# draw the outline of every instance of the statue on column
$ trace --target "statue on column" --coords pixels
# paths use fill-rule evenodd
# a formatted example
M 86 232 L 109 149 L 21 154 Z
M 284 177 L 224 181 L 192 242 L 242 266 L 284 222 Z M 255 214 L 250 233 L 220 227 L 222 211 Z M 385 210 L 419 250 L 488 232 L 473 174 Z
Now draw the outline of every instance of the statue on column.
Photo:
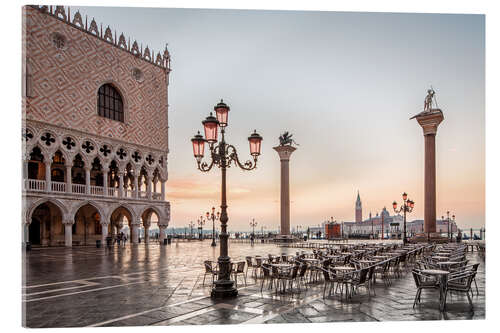
M 299 146 L 292 138 L 293 134 L 289 134 L 289 132 L 287 131 L 283 133 L 283 134 L 279 136 L 280 146 L 284 146 L 287 145 L 292 146 L 292 144 Z
M 435 92 L 432 88 L 430 89 L 428 89 L 427 92 L 427 96 L 425 97 L 424 106 L 424 112 L 430 112 L 432 108 L 432 102 L 434 98 Z

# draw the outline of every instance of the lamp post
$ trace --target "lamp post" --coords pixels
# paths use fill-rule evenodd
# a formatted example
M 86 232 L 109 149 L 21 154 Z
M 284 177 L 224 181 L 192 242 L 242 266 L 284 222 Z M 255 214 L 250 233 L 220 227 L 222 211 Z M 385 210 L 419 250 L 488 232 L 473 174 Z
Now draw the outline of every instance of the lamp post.
M 210 114 L 202 123 L 204 127 L 205 138 L 199 133 L 192 138 L 193 152 L 196 159 L 198 169 L 203 172 L 209 172 L 215 164 L 221 169 L 221 209 L 220 220 L 221 224 L 220 243 L 220 255 L 218 259 L 219 271 L 217 280 L 211 293 L 212 298 L 237 296 L 238 292 L 234 286 L 234 282 L 230 280 L 231 264 L 228 254 L 228 243 L 227 224 L 228 220 L 226 196 L 226 168 L 230 167 L 232 163 L 236 166 L 244 170 L 251 170 L 255 168 L 257 164 L 257 159 L 260 154 L 262 138 L 255 130 L 248 138 L 250 149 L 250 153 L 253 158 L 253 161 L 248 160 L 242 164 L 239 160 L 235 146 L 225 143 L 225 128 L 228 124 L 228 113 L 230 109 L 222 100 L 214 108 L 217 118 Z M 210 150 L 210 163 L 202 162 L 204 152 L 205 142 L 208 142 Z M 221 133 L 221 139 L 219 143 L 217 137 L 219 128 Z
M 455 215 L 452 215 L 452 221 L 453 223 L 450 234 L 450 241 L 452 240 L 453 236 L 453 225 L 455 225 Z
M 198 218 L 198 222 L 199 228 L 198 226 L 199 232 L 199 239 L 202 240 L 203 240 L 203 236 L 202 231 L 203 233 L 203 226 L 205 223 L 207 221 L 203 219 L 203 216 L 200 216 L 199 220 Z
M 190 230 L 190 238 L 192 238 L 193 234 L 193 228 L 195 225 L 192 220 L 189 224 Z
M 206 215 L 207 219 L 212 220 L 213 224 L 212 241 L 211 246 L 214 247 L 216 246 L 215 237 L 215 221 L 220 219 L 220 212 L 217 212 L 215 215 L 215 207 L 212 207 L 212 213 L 206 212 Z
M 251 223 L 250 221 L 250 226 L 253 228 L 252 235 L 255 239 L 255 225 L 256 227 L 258 223 L 254 221 L 256 220 L 254 219 L 253 218 Z
M 261 226 L 262 239 L 263 237 L 264 239 L 264 229 L 266 229 L 266 227 L 265 226 Z
M 403 244 L 407 244 L 406 231 L 406 215 L 407 213 L 411 213 L 414 207 L 414 203 L 412 200 L 408 199 L 408 195 L 405 191 L 402 195 L 403 201 L 403 205 L 398 209 L 397 210 L 397 205 L 398 205 L 396 201 L 393 202 L 393 208 L 395 213 L 398 213 L 403 212 L 404 219 L 403 232 Z

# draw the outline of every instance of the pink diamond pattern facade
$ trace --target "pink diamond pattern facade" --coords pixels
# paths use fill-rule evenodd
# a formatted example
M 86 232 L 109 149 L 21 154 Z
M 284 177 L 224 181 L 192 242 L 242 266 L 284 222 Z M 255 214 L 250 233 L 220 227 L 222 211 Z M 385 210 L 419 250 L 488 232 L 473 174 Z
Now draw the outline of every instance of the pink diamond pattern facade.
M 62 127 L 83 131 L 88 133 L 146 146 L 168 152 L 168 99 L 167 92 L 169 69 L 163 66 L 166 62 L 159 61 L 160 65 L 147 60 L 149 56 L 149 48 L 145 59 L 140 53 L 135 55 L 127 50 L 69 23 L 63 19 L 41 10 L 29 6 L 25 8 L 25 27 L 24 42 L 26 58 L 26 74 L 31 78 L 30 87 L 30 96 L 25 103 L 25 119 L 45 122 Z M 101 85 L 110 82 L 119 90 L 124 100 L 125 123 L 98 116 L 97 109 L 97 91 Z M 63 48 L 57 48 L 52 39 L 54 32 L 66 38 Z M 132 74 L 134 69 L 139 69 L 144 75 L 143 80 L 138 81 Z

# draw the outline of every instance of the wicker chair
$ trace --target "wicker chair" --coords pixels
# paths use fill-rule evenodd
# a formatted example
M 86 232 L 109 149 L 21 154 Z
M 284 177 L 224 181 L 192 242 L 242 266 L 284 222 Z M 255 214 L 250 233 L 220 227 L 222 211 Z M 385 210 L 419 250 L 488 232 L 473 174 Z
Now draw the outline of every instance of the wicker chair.
M 241 262 L 237 262 L 235 265 L 233 264 L 232 272 L 231 273 L 233 274 L 235 281 L 235 285 L 237 288 L 237 280 L 238 274 L 239 274 L 243 275 L 245 283 L 245 287 L 247 285 L 245 271 L 245 261 L 239 261 Z M 236 264 L 236 268 L 235 266 Z
M 247 263 L 245 275 L 247 276 L 248 272 L 248 269 L 253 267 L 253 261 L 251 256 L 246 256 L 245 259 L 246 263 Z
M 426 275 L 420 273 L 420 271 L 416 270 L 412 270 L 412 274 L 417 288 L 417 290 L 414 301 L 413 308 L 414 308 L 416 304 L 420 302 L 421 294 L 422 290 L 425 289 L 438 289 L 439 285 L 435 278 L 430 278 L 430 277 Z
M 473 305 L 471 297 L 468 292 L 472 292 L 471 286 L 472 282 L 475 278 L 476 272 L 472 271 L 467 271 L 461 274 L 460 274 L 448 279 L 445 292 L 444 304 L 446 307 L 446 301 L 448 292 L 453 292 L 466 293 L 469 303 L 471 310 L 473 309 Z
M 262 270 L 263 274 L 262 277 L 261 292 L 262 292 L 265 281 L 269 281 L 269 289 L 272 288 L 273 280 L 273 276 L 271 270 L 271 265 L 266 263 L 263 263 L 262 266 Z
M 218 274 L 218 271 L 216 267 L 214 269 L 213 264 L 213 262 L 209 260 L 205 260 L 204 263 L 205 271 L 203 281 L 203 286 L 205 285 L 205 281 L 206 275 L 211 275 L 212 277 L 212 284 L 214 283 L 215 279 L 215 278 Z
M 299 267 L 298 265 L 294 265 L 292 269 L 288 275 L 283 275 L 282 274 L 281 279 L 283 282 L 283 288 L 285 292 L 286 290 L 286 285 L 288 281 L 288 286 L 290 290 L 293 290 L 293 282 L 295 282 L 298 284 L 297 280 Z
M 329 290 L 329 297 L 331 294 L 331 292 L 334 286 L 337 281 L 335 273 L 331 271 L 327 268 L 321 268 L 324 278 L 324 282 L 323 299 L 324 297 L 325 299 L 327 287 Z
M 367 268 L 362 268 L 362 269 L 354 271 L 350 273 L 347 273 L 348 277 L 348 278 L 345 282 L 349 288 L 348 292 L 350 289 L 349 298 L 351 298 L 353 293 L 357 292 L 358 288 L 361 286 L 365 287 L 368 292 L 369 297 L 370 297 L 368 276 L 369 269 Z

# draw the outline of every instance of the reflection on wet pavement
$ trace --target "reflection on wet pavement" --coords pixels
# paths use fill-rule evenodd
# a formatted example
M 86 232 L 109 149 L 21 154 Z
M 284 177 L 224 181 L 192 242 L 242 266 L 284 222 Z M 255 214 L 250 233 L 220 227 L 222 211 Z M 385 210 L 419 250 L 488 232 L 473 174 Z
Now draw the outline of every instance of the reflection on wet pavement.
M 485 319 L 484 260 L 475 253 L 468 253 L 469 263 L 480 262 L 477 279 L 480 294 L 473 297 L 474 311 L 469 311 L 467 296 L 453 295 L 445 313 L 438 311 L 438 302 L 433 291 L 423 292 L 420 306 L 412 308 L 416 289 L 410 272 L 387 288 L 381 281 L 375 285 L 376 296 L 369 298 L 363 292 L 348 301 L 341 301 L 337 295 L 323 299 L 323 284 L 310 285 L 306 291 L 283 294 L 276 294 L 265 289 L 260 293 L 260 280 L 255 281 L 248 273 L 247 286 L 239 280 L 239 296 L 235 299 L 213 301 L 210 297 L 210 280 L 203 286 L 203 260 L 217 260 L 219 249 L 210 247 L 210 241 L 174 243 L 166 246 L 155 244 L 100 249 L 89 247 L 35 249 L 23 255 L 24 268 L 23 291 L 24 322 L 27 327 L 123 326 L 162 325 L 234 324 L 241 323 L 273 323 L 353 321 L 431 320 L 450 319 Z M 271 244 L 247 244 L 231 243 L 229 249 L 232 261 L 243 260 L 247 255 L 294 254 L 297 249 L 281 248 Z

